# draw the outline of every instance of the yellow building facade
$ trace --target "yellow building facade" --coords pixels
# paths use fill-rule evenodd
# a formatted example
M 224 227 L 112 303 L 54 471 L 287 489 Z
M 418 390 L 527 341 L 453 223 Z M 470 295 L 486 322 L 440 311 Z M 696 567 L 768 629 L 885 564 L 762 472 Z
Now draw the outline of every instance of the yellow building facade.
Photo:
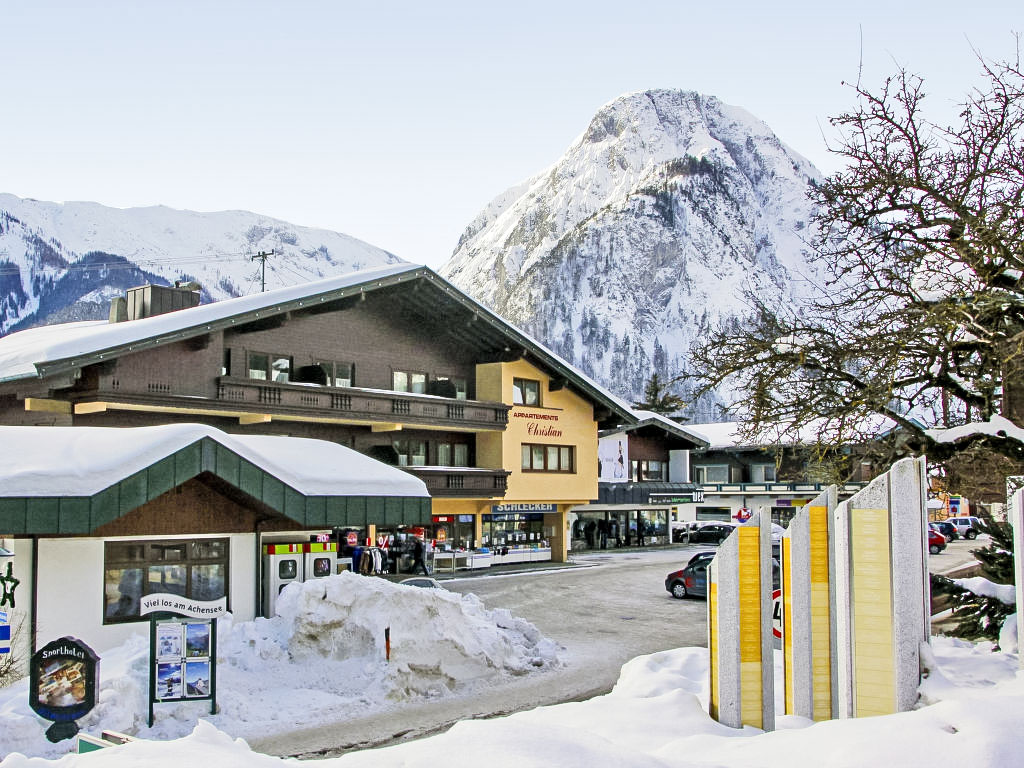
M 563 562 L 568 554 L 567 513 L 571 507 L 596 499 L 598 488 L 598 426 L 592 404 L 523 358 L 514 362 L 482 364 L 476 368 L 476 387 L 478 399 L 512 404 L 507 428 L 500 432 L 481 432 L 476 435 L 477 466 L 508 471 L 507 488 L 503 498 L 457 499 L 434 498 L 434 522 L 440 525 L 472 525 L 475 542 L 494 551 L 550 548 L 550 560 Z

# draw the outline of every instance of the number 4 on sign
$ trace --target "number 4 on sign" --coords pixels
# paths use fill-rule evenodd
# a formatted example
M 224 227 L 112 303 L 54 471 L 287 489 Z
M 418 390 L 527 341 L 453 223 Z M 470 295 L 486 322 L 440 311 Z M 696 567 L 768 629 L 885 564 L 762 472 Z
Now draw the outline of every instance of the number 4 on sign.
M 773 636 L 778 639 L 782 638 L 783 623 L 782 618 L 782 591 L 777 589 L 773 593 L 772 629 Z

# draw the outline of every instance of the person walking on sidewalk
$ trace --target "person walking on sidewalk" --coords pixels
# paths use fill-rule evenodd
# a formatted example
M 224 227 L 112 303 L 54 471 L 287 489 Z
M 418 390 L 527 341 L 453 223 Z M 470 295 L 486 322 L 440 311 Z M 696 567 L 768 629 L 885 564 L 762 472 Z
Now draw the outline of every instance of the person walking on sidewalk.
M 422 538 L 416 537 L 414 541 L 413 550 L 413 572 L 416 572 L 417 568 L 421 568 L 424 575 L 429 575 L 429 572 L 425 563 L 424 555 L 425 549 Z

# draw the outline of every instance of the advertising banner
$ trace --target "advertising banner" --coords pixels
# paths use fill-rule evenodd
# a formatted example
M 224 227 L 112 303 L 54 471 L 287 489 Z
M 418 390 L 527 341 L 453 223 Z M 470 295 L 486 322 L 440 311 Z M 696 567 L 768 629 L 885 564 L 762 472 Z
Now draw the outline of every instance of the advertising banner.
M 599 473 L 599 481 L 604 482 L 622 483 L 630 481 L 630 466 L 628 448 L 628 439 L 624 433 L 600 438 L 598 445 Z

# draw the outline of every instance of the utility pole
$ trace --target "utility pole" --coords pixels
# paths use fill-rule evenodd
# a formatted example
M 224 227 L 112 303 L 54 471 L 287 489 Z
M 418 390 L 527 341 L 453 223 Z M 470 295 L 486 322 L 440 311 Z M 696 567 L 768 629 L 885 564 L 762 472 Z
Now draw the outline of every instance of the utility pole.
M 265 277 L 266 261 L 268 257 L 274 255 L 275 251 L 273 249 L 268 252 L 261 251 L 250 257 L 251 261 L 255 261 L 257 259 L 261 259 L 261 292 L 265 292 Z

